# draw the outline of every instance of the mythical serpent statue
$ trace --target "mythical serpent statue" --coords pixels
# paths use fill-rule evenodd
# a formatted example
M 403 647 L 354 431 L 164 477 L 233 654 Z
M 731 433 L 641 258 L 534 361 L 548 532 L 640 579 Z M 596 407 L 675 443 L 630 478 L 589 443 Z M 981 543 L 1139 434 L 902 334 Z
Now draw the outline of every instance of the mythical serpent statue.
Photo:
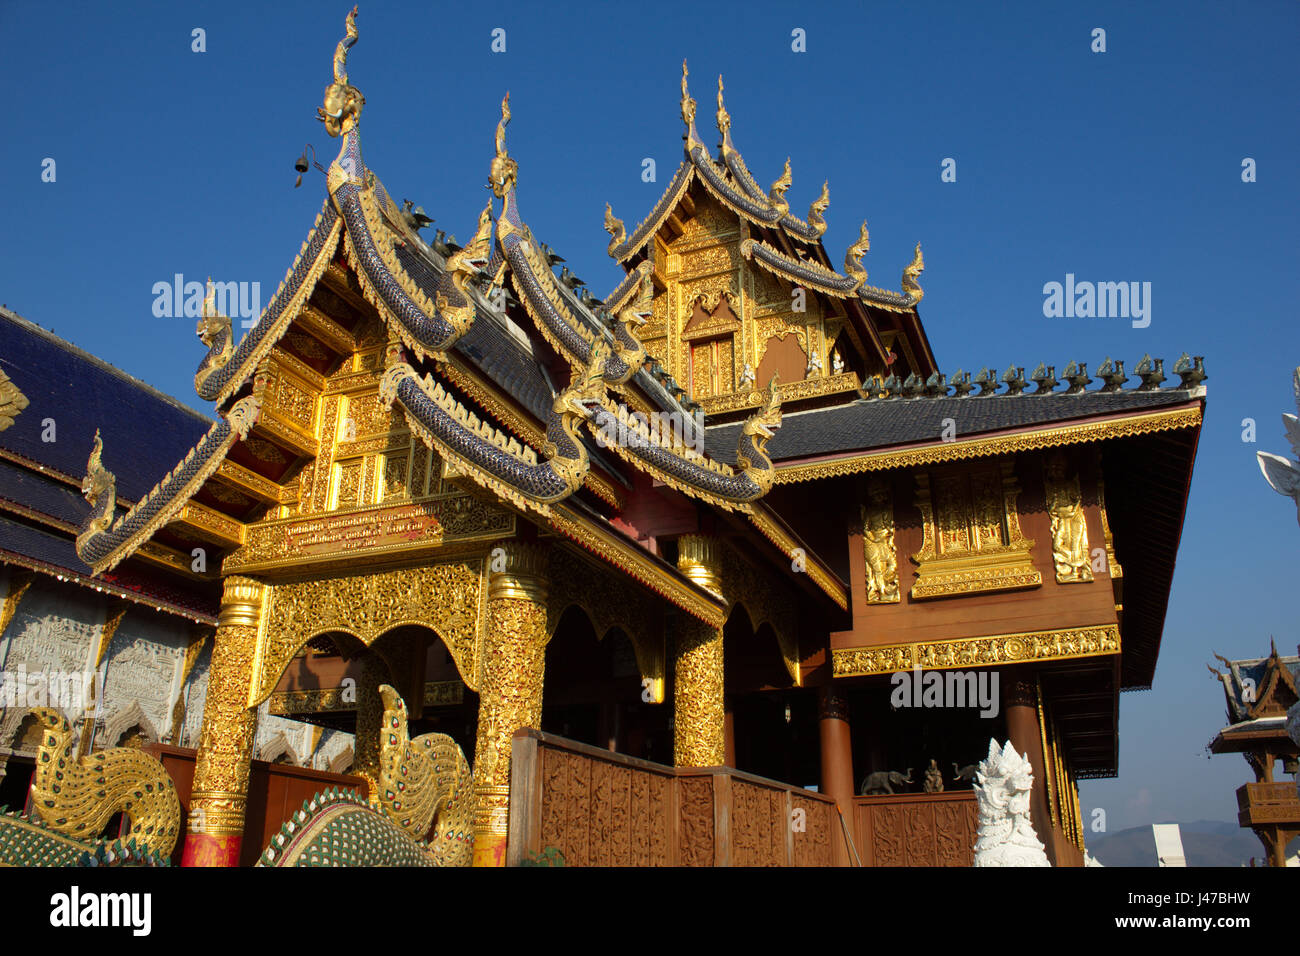
M 979 826 L 974 851 L 976 867 L 1012 866 L 1049 866 L 1043 845 L 1034 831 L 1030 818 L 1030 802 L 1033 783 L 1032 769 L 1029 761 L 1018 753 L 1009 741 L 1001 748 L 991 739 L 987 758 L 979 764 L 974 788 L 978 802 Z
M 827 224 L 824 215 L 830 204 L 828 181 L 824 181 L 821 193 L 818 197 L 810 206 L 807 222 L 819 237 L 824 234 L 827 228 Z
M 239 440 L 247 436 L 259 414 L 260 399 L 248 395 L 231 406 L 224 418 L 220 418 L 179 464 L 122 516 L 116 517 L 116 477 L 103 465 L 103 442 L 97 429 L 81 490 L 91 507 L 74 542 L 78 556 L 98 574 L 115 566 L 135 547 L 174 517 L 224 459 L 225 453 Z
M 42 729 L 31 788 L 32 815 L 0 813 L 0 865 L 22 866 L 165 865 L 179 835 L 181 807 L 174 785 L 160 761 L 134 748 L 109 748 L 77 759 L 72 728 L 59 711 L 43 706 L 32 710 Z M 110 841 L 97 836 L 119 811 L 130 819 L 130 838 Z
M 921 249 L 921 244 L 918 242 L 915 248 L 914 256 L 910 263 L 905 267 L 902 274 L 901 285 L 904 294 L 912 297 L 914 304 L 920 301 L 924 293 L 918 282 L 918 277 L 925 269 Z
M 421 379 L 410 365 L 390 355 L 390 365 L 380 383 L 379 397 L 389 408 L 395 400 L 404 409 L 409 426 L 426 444 L 471 466 L 468 473 L 480 484 L 525 507 L 545 513 L 549 504 L 575 492 L 591 466 L 587 451 L 579 439 L 578 424 L 592 414 L 604 393 L 602 372 L 605 367 L 606 347 L 600 340 L 592 347 L 587 368 L 576 376 L 572 384 L 555 397 L 542 450 L 545 459 L 539 462 L 535 452 L 507 433 L 500 432 L 465 408 L 428 375 Z
M 855 280 L 854 292 L 867 281 L 867 270 L 861 265 L 861 260 L 870 247 L 870 242 L 867 224 L 864 220 L 860 228 L 860 234 L 858 238 L 846 251 L 844 262 L 845 273 Z
M 768 199 L 773 209 L 783 217 L 789 212 L 789 203 L 785 196 L 785 194 L 792 184 L 791 160 L 787 157 L 781 176 L 775 180 L 769 190 Z
M 391 686 L 382 684 L 379 690 L 385 706 L 374 809 L 354 791 L 333 788 L 313 797 L 284 824 L 260 858 L 258 866 L 467 866 L 472 863 L 473 837 L 472 823 L 473 803 L 471 770 L 459 746 L 448 735 L 428 734 L 409 739 L 405 703 Z

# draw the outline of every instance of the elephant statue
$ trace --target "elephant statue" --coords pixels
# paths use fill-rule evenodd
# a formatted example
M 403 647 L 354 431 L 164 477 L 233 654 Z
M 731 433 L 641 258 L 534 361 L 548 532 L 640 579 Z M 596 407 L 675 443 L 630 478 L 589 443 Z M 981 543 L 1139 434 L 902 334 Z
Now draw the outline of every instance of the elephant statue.
M 871 773 L 863 779 L 860 789 L 860 795 L 870 795 L 891 794 L 895 793 L 895 787 L 902 788 L 913 782 L 912 773 L 913 768 L 909 768 L 905 774 L 894 771 L 879 771 Z

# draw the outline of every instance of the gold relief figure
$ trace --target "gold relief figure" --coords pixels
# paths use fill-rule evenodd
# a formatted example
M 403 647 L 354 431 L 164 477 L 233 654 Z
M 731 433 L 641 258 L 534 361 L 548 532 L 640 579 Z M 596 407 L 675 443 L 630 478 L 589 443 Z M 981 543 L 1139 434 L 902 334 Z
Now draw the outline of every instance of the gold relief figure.
M 1051 521 L 1053 559 L 1058 583 L 1075 583 L 1093 580 L 1089 550 L 1086 522 L 1077 475 L 1067 477 L 1065 457 L 1058 453 L 1049 457 L 1044 465 L 1046 505 Z
M 897 558 L 894 537 L 893 511 L 889 485 L 883 480 L 875 480 L 867 487 L 868 502 L 862 509 L 864 551 L 866 556 L 867 604 L 899 603 L 900 597 Z

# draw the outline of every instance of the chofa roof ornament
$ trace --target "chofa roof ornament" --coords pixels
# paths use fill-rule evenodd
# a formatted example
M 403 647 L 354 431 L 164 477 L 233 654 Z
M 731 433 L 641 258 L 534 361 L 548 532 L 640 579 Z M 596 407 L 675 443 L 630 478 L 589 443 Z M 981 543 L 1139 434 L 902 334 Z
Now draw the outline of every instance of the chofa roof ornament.
M 346 66 L 348 52 L 358 39 L 356 24 L 357 9 L 355 5 L 346 18 L 346 35 L 337 45 L 333 60 L 334 81 L 325 90 L 323 106 L 317 109 L 318 117 L 325 125 L 327 133 L 332 137 L 342 136 L 355 127 L 365 102 L 364 96 L 349 83 Z

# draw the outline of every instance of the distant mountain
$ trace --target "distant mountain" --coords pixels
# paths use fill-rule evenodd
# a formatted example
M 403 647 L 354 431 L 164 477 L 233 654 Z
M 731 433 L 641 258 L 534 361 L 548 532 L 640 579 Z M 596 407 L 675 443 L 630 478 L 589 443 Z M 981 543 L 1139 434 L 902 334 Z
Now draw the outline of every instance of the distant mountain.
M 1203 820 L 1187 823 L 1179 822 L 1184 853 L 1189 867 L 1236 867 L 1248 865 L 1252 856 L 1262 863 L 1264 847 L 1250 830 L 1241 828 L 1233 822 Z M 1086 841 L 1088 852 L 1106 867 L 1156 867 L 1157 862 L 1153 829 L 1148 825 L 1103 835 L 1089 834 Z M 1300 838 L 1288 847 L 1288 855 L 1294 854 L 1300 847 Z

